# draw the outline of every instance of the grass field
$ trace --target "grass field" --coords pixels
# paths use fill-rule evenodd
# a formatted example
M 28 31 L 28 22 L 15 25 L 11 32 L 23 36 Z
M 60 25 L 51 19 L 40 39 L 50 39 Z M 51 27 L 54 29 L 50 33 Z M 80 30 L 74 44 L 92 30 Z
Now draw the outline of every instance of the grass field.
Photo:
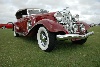
M 38 46 L 38 44 L 36 38 L 32 37 L 25 37 L 21 36 L 19 37 L 15 37 L 14 38 L 12 29 L 3 29 L 5 30 L 0 29 L 0 67 L 100 67 L 100 26 L 95 26 L 88 30 L 88 31 L 92 31 L 93 30 L 95 32 L 94 35 L 89 37 L 86 43 L 83 44 L 85 45 L 78 45 L 78 44 L 76 45 L 74 44 L 70 41 L 56 41 L 56 44 L 54 50 L 51 52 L 45 52 L 41 50 Z

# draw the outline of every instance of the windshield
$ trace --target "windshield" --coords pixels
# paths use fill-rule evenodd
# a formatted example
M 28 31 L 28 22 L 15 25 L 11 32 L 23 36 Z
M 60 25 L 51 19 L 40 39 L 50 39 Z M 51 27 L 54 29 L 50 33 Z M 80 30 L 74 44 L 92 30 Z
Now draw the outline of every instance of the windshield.
M 39 9 L 30 9 L 32 10 L 28 10 L 29 15 L 33 14 L 36 15 L 45 13 L 49 13 L 48 12 L 47 10 Z

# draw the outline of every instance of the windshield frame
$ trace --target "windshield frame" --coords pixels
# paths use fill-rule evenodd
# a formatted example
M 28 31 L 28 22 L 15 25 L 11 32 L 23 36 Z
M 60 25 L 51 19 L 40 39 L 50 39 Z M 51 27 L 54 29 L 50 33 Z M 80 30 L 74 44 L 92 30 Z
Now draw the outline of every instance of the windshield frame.
M 31 9 L 27 9 L 27 14 L 30 15 L 36 15 L 41 14 L 48 13 L 48 11 L 43 9 Z M 35 11 L 36 10 L 36 13 L 32 13 L 31 11 Z M 38 11 L 38 12 L 37 13 L 37 11 Z M 46 12 L 45 13 L 45 11 L 46 11 Z

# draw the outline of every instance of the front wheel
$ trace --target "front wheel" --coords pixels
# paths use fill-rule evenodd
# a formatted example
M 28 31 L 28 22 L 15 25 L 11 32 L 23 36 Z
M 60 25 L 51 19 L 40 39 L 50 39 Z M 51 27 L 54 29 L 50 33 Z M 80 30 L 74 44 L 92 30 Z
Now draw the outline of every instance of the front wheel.
M 53 50 L 55 41 L 55 34 L 51 32 L 50 32 L 43 26 L 41 27 L 40 27 L 37 34 L 37 38 L 39 46 L 41 49 L 47 52 L 49 52 Z
M 80 45 L 84 44 L 87 40 L 87 38 L 78 40 L 73 41 L 72 39 L 72 43 L 76 44 L 80 44 Z M 89 33 L 87 31 L 86 29 L 86 33 Z
M 87 38 L 83 39 L 74 41 L 71 42 L 75 44 L 80 44 L 80 45 L 84 44 L 87 40 Z

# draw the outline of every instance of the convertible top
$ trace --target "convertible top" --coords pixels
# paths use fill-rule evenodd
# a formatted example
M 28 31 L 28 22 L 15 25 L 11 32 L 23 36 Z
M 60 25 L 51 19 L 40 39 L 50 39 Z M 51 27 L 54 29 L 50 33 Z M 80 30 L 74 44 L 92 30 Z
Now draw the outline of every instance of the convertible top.
M 36 9 L 41 9 L 39 8 L 26 8 L 24 9 L 19 9 L 16 13 L 15 15 L 17 19 L 22 18 L 22 15 L 28 15 L 27 12 L 27 10 Z
M 24 10 L 33 9 L 41 9 L 39 8 L 27 8 L 23 9 L 19 9 L 16 13 L 17 13 Z

